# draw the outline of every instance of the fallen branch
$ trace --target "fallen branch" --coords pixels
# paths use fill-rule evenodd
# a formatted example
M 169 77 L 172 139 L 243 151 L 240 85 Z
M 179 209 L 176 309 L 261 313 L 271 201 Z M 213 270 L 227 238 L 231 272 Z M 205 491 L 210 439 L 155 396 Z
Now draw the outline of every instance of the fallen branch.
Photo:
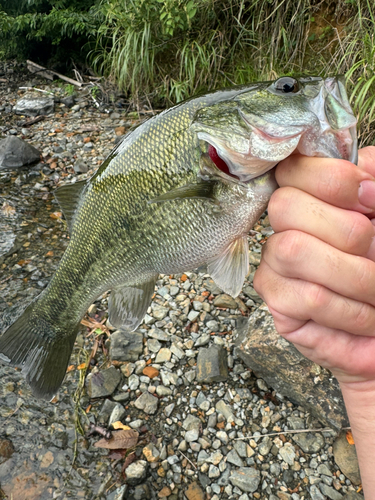
M 194 468 L 195 469 L 197 469 L 196 465 L 180 450 L 178 450 L 181 454 Z
M 83 83 L 79 82 L 78 81 L 65 76 L 52 70 L 49 70 L 29 60 L 27 60 L 27 67 L 30 72 L 34 74 L 38 73 L 39 74 L 44 77 L 48 79 L 53 80 L 53 77 L 56 76 L 61 79 L 69 83 L 78 87 L 82 87 Z
M 19 127 L 28 127 L 45 119 L 45 116 L 43 115 L 41 115 L 33 119 L 24 121 L 25 122 L 20 123 Z
M 34 87 L 19 87 L 20 90 L 29 90 L 36 91 L 49 94 L 54 96 L 54 93 L 52 92 L 41 89 Z
M 304 429 L 293 430 L 283 431 L 272 433 L 256 435 L 245 436 L 237 438 L 234 438 L 234 440 L 242 440 L 256 438 L 260 438 L 267 437 L 276 436 L 284 434 L 295 434 L 299 433 L 318 432 L 337 432 L 333 429 L 328 427 L 326 428 Z M 344 427 L 346 428 L 342 428 L 342 430 L 348 430 L 352 428 L 350 427 Z

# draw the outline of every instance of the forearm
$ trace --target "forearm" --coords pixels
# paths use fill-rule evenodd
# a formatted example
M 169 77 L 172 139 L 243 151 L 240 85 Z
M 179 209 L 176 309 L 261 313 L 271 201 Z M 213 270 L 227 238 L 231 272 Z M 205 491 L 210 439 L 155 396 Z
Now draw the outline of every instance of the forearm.
M 366 500 L 375 500 L 375 402 L 375 381 L 369 381 L 362 383 L 340 383 L 350 422 L 355 443 L 361 474 L 363 489 Z

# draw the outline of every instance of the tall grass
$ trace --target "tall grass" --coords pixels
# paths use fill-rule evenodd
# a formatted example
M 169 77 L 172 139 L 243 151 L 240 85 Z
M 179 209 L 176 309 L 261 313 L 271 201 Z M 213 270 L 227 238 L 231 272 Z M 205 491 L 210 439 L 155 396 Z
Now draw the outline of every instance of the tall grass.
M 200 90 L 226 85 L 232 82 L 240 83 L 258 78 L 273 78 L 283 67 L 288 73 L 301 66 L 306 48 L 311 0 L 284 0 L 271 3 L 267 0 L 193 0 L 187 2 L 179 0 L 103 0 L 101 4 L 102 13 L 106 20 L 99 31 L 97 43 L 91 54 L 93 63 L 97 70 L 114 79 L 122 89 L 129 91 L 134 95 L 153 92 L 166 102 L 177 102 Z

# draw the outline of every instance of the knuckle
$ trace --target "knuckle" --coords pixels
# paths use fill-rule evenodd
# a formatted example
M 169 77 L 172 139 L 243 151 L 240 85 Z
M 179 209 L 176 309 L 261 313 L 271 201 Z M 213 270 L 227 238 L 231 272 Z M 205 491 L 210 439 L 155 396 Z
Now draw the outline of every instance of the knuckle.
M 375 330 L 375 322 L 373 312 L 373 307 L 368 304 L 364 303 L 360 303 L 359 308 L 355 316 L 355 326 L 358 331 L 363 334 L 372 334 Z
M 285 218 L 285 215 L 288 211 L 293 198 L 291 193 L 295 190 L 290 187 L 283 187 L 276 190 L 271 197 L 268 206 L 268 212 L 271 224 L 275 231 L 276 231 Z
M 276 252 L 276 256 L 280 263 L 287 266 L 297 264 L 300 260 L 306 247 L 306 234 L 300 231 L 293 230 L 289 230 L 282 233 L 278 235 L 279 237 L 277 243 Z
M 354 211 L 351 216 L 351 222 L 349 226 L 349 230 L 346 235 L 345 240 L 345 251 L 352 254 L 357 254 L 366 253 L 370 245 L 372 239 L 374 235 L 374 227 L 368 218 Z
M 358 258 L 356 264 L 354 272 L 355 282 L 355 289 L 356 293 L 360 298 L 364 297 L 369 298 L 374 292 L 373 285 L 374 267 L 374 263 L 368 259 Z
M 336 162 L 336 169 L 327 169 L 327 170 L 323 179 L 322 177 L 318 183 L 318 188 L 319 192 L 325 193 L 325 197 L 332 201 L 337 200 L 342 198 L 343 191 L 343 187 L 346 183 L 348 175 L 347 170 L 347 166 L 345 161 L 337 160 L 340 164 L 339 166 Z
M 316 311 L 320 312 L 328 306 L 329 302 L 329 298 L 326 290 L 323 286 L 313 283 L 308 283 L 304 295 L 307 307 L 310 312 L 311 312 L 313 316 Z

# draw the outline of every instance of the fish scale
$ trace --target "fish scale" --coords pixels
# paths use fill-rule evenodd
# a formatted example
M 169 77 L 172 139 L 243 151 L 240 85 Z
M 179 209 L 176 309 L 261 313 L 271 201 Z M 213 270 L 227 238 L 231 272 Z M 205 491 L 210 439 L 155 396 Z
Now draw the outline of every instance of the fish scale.
M 220 91 L 186 101 L 152 118 L 125 136 L 90 180 L 56 189 L 56 197 L 66 217 L 71 236 L 68 247 L 49 285 L 0 338 L 0 362 L 20 366 L 35 395 L 46 398 L 52 397 L 62 382 L 81 319 L 91 303 L 109 288 L 109 321 L 117 328 L 133 330 L 140 324 L 150 304 L 158 275 L 180 273 L 205 265 L 218 286 L 234 297 L 240 292 L 248 267 L 248 232 L 263 212 L 273 191 L 277 188 L 271 168 L 294 151 L 311 156 L 333 156 L 354 161 L 356 153 L 355 119 L 351 111 L 342 81 L 338 79 L 303 78 L 296 80 L 287 77 L 289 84 L 282 86 L 283 79 Z M 280 88 L 293 89 L 286 95 Z M 323 111 L 329 103 L 329 117 Z

